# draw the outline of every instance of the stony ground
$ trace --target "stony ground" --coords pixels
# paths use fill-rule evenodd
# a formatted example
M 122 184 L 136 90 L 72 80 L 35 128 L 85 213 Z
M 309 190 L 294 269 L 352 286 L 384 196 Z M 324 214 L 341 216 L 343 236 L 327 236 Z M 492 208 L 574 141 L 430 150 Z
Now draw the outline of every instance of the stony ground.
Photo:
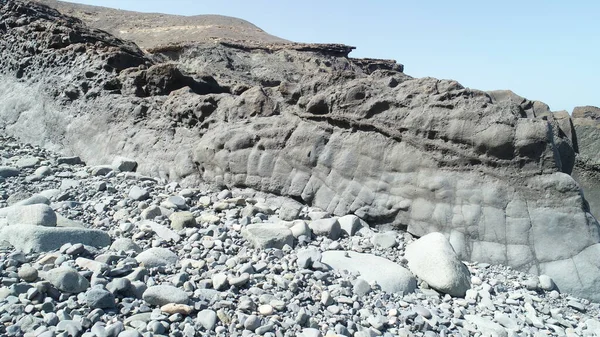
M 548 278 L 529 275 L 501 266 L 467 262 L 471 287 L 464 296 L 452 296 L 436 291 L 418 276 L 414 292 L 413 275 L 393 274 L 410 268 L 404 249 L 416 240 L 404 232 L 379 232 L 352 216 L 331 219 L 328 214 L 293 201 L 245 190 L 183 189 L 176 183 L 163 181 L 133 173 L 135 162 L 119 159 L 110 165 L 86 167 L 75 158 L 65 157 L 0 136 L 0 241 L 6 241 L 0 247 L 0 336 L 7 336 L 247 336 L 548 336 L 600 336 L 599 305 L 558 292 Z M 356 265 L 332 268 L 337 252 L 348 258 L 362 252 L 366 262 L 356 259 Z M 63 244 L 65 227 L 71 234 L 74 242 Z M 109 235 L 109 246 L 101 247 L 105 238 L 93 229 Z M 394 262 L 388 273 L 380 267 Z M 345 269 L 363 270 L 360 276 Z M 85 241 L 91 233 L 96 233 L 93 241 Z M 53 242 L 37 242 L 41 238 L 51 238 Z M 60 246 L 47 251 L 52 244 Z

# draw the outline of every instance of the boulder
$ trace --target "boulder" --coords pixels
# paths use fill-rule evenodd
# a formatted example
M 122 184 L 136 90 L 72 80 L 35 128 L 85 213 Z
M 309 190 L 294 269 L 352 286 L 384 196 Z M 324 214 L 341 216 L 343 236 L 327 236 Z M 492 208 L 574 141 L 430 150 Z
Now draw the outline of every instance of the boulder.
M 138 164 L 135 160 L 123 157 L 118 156 L 113 160 L 112 165 L 113 169 L 122 172 L 135 172 L 136 169 Z
M 341 227 L 337 219 L 338 218 L 325 218 L 312 221 L 308 224 L 309 227 L 312 231 L 312 233 L 318 236 L 325 236 L 333 240 L 337 240 L 340 236 L 342 231 L 341 232 Z
M 148 303 L 155 306 L 163 306 L 170 303 L 179 304 L 187 304 L 189 300 L 189 297 L 187 293 L 181 289 L 170 285 L 155 285 L 157 286 L 152 286 L 145 290 L 142 297 Z
M 171 222 L 171 227 L 176 230 L 180 230 L 189 227 L 194 227 L 198 225 L 194 216 L 191 212 L 184 211 L 182 212 L 175 212 L 168 217 Z
M 16 225 L 20 224 L 40 226 L 51 227 L 55 227 L 57 224 L 57 215 L 51 207 L 45 204 L 34 204 L 32 205 L 23 205 L 14 207 L 7 217 L 7 221 L 9 225 Z
M 59 290 L 64 292 L 71 293 L 79 293 L 87 290 L 90 286 L 89 281 L 78 273 L 75 269 L 68 267 L 59 267 L 50 270 L 46 272 L 44 278 L 48 281 L 55 287 Z
M 346 270 L 350 272 L 359 274 L 361 278 L 369 282 L 375 282 L 380 286 L 383 291 L 391 293 L 402 293 L 406 294 L 415 291 L 417 284 L 415 278 L 409 270 L 387 259 L 371 254 L 351 252 L 352 251 L 327 251 L 322 253 L 321 262 L 327 266 L 334 270 Z
M 406 249 L 405 256 L 408 262 L 408 266 L 412 273 L 427 283 L 429 286 L 438 291 L 453 296 L 464 297 L 467 290 L 471 288 L 470 281 L 471 277 L 469 270 L 459 259 L 450 243 L 442 233 L 430 233 L 409 244 Z
M 177 254 L 170 250 L 165 248 L 158 247 L 154 247 L 144 251 L 136 256 L 136 260 L 146 268 L 154 268 L 159 267 L 174 266 L 179 260 Z
M 76 243 L 97 247 L 105 247 L 111 245 L 111 240 L 109 236 L 105 231 L 93 229 L 61 227 L 47 227 L 31 225 L 19 225 L 15 226 L 6 226 L 0 230 L 0 237 L 17 249 L 27 253 L 34 252 L 45 252 L 57 249 L 67 243 L 75 244 Z
M 136 201 L 140 201 L 145 200 L 149 198 L 149 192 L 145 189 L 138 186 L 133 186 L 130 190 L 128 194 L 129 198 Z
M 254 247 L 263 249 L 274 248 L 282 249 L 286 245 L 293 247 L 294 237 L 291 230 L 286 225 L 275 223 L 259 223 L 255 224 L 246 225 L 242 230 L 243 237 L 251 243 Z

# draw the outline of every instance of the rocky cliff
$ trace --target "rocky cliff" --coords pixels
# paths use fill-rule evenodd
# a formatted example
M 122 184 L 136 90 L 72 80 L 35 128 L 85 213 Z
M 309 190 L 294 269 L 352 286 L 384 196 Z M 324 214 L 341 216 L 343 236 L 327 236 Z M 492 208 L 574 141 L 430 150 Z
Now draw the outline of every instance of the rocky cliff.
M 574 165 L 576 144 L 570 120 L 551 113 L 544 103 L 533 102 L 506 91 L 487 92 L 466 88 L 455 81 L 411 77 L 403 73 L 403 66 L 387 60 L 351 59 L 348 55 L 352 46 L 216 39 L 147 47 L 145 53 L 135 45 L 36 3 L 0 0 L 0 126 L 6 134 L 66 153 L 77 154 L 90 164 L 110 162 L 116 155 L 136 158 L 141 172 L 190 185 L 203 181 L 225 186 L 243 186 L 287 196 L 338 215 L 353 213 L 374 225 L 401 227 L 418 236 L 437 231 L 445 233 L 461 258 L 509 265 L 520 270 L 551 275 L 561 290 L 600 301 L 599 228 L 578 185 L 570 175 Z

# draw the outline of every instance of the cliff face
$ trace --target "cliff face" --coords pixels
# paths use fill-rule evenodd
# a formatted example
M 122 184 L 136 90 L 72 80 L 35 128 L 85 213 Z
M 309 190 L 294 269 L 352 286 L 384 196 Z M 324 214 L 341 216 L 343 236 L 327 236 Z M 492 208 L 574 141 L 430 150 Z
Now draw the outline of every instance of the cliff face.
M 521 270 L 551 275 L 562 290 L 600 301 L 598 258 L 600 234 L 577 183 L 570 176 L 576 158 L 570 120 L 551 113 L 543 103 L 533 102 L 506 91 L 486 92 L 465 88 L 455 81 L 430 78 L 415 79 L 403 73 L 402 66 L 392 61 L 348 59 L 349 46 L 242 41 L 196 42 L 154 47 L 144 53 L 133 44 L 85 26 L 82 22 L 35 3 L 0 0 L 0 82 L 0 127 L 9 135 L 83 157 L 89 164 L 110 162 L 117 154 L 137 159 L 140 171 L 189 184 L 205 181 L 228 186 L 245 186 L 294 198 L 339 215 L 354 213 L 374 225 L 398 226 L 418 236 L 437 230 L 446 234 L 463 259 L 506 264 Z

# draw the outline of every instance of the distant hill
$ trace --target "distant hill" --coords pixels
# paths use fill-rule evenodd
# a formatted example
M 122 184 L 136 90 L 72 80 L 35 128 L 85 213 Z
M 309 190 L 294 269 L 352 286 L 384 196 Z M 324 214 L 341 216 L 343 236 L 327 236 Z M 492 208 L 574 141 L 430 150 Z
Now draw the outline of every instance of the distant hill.
M 239 40 L 270 43 L 289 43 L 290 41 L 271 35 L 249 22 L 238 18 L 216 15 L 183 16 L 153 13 L 145 13 L 95 6 L 85 5 L 53 0 L 37 0 L 37 2 L 53 7 L 64 14 L 78 18 L 91 27 L 106 31 L 120 38 L 133 41 L 143 49 L 147 49 L 162 45 L 177 43 L 200 42 L 223 39 L 230 40 Z

